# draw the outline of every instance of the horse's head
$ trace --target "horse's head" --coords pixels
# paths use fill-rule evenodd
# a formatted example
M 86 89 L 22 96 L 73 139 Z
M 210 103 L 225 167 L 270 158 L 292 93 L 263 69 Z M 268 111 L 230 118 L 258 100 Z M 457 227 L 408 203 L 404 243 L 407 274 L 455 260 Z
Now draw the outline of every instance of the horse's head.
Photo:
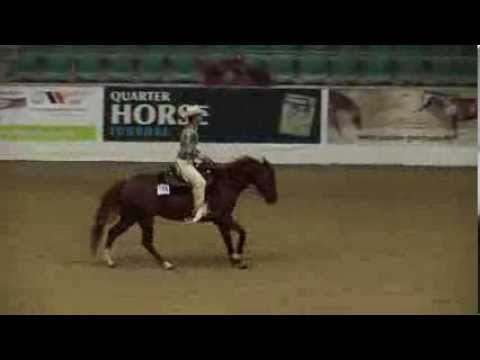
M 264 158 L 262 162 L 258 162 L 258 165 L 252 175 L 252 182 L 262 196 L 268 204 L 274 204 L 277 202 L 278 198 L 275 173 L 274 169 L 270 163 Z
M 419 112 L 420 112 L 424 110 L 429 106 L 431 105 L 432 101 L 434 95 L 426 92 L 426 93 L 423 94 L 420 108 L 416 111 Z
M 421 107 L 416 112 L 420 112 L 433 105 L 440 106 L 444 106 L 449 103 L 449 95 L 443 93 L 431 91 L 425 91 L 422 97 L 421 103 Z
M 243 190 L 249 186 L 253 186 L 265 200 L 269 204 L 273 204 L 277 202 L 278 197 L 277 193 L 275 172 L 273 167 L 264 157 L 263 162 L 247 156 L 245 156 L 223 166 L 219 166 L 220 174 L 226 174 L 229 181 L 233 182 L 239 190 Z

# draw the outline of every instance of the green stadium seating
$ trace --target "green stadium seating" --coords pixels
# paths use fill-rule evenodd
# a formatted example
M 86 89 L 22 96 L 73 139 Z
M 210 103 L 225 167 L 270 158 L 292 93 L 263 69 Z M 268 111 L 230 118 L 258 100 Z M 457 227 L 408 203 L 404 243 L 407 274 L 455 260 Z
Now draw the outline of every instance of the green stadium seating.
M 470 57 L 477 57 L 478 53 L 477 47 L 470 45 L 466 46 L 460 46 L 461 52 L 460 50 L 461 56 Z
M 398 58 L 394 57 L 393 64 L 394 62 L 393 80 L 395 84 L 402 85 L 421 85 L 425 80 L 425 67 L 423 59 L 419 57 Z
M 164 54 L 167 53 L 172 52 L 175 47 L 176 46 L 170 45 L 147 45 L 146 47 L 146 51 L 148 51 L 150 53 Z
M 294 67 L 294 62 L 295 58 L 293 56 L 285 55 L 279 55 L 273 56 L 270 59 L 269 65 L 274 81 L 280 83 L 291 83 L 296 79 L 296 75 Z
M 300 45 L 274 45 L 270 46 L 270 51 L 273 55 L 274 54 L 293 55 L 298 53 L 300 49 Z
M 300 79 L 305 83 L 318 83 L 327 81 L 329 77 L 329 60 L 327 56 L 315 54 L 310 54 L 305 56 L 303 56 L 300 61 Z
M 254 67 L 264 69 L 268 71 L 270 71 L 270 65 L 271 57 L 266 54 L 247 54 L 245 57 L 246 61 L 249 65 L 253 65 Z
M 174 70 L 172 80 L 176 82 L 186 82 L 184 83 L 197 82 L 198 78 L 197 70 L 195 65 L 194 58 L 191 54 L 176 54 L 171 57 L 174 66 Z
M 463 85 L 476 85 L 478 80 L 477 67 L 477 60 L 469 58 L 464 58 L 466 59 L 461 59 L 453 60 L 451 64 L 452 66 L 452 75 L 456 84 Z
M 135 68 L 134 63 L 135 58 L 131 56 L 113 56 L 109 58 L 111 65 L 108 69 L 108 80 L 118 82 L 128 82 L 137 80 L 137 73 Z
M 343 54 L 331 57 L 331 63 L 330 72 L 331 82 L 342 84 L 347 83 L 351 83 L 355 81 L 360 75 L 359 70 L 359 60 L 360 60 L 357 56 L 353 56 L 349 54 Z
M 372 55 L 377 55 L 381 54 L 386 55 L 391 55 L 393 51 L 392 46 L 393 45 L 368 45 L 367 48 L 368 53 Z
M 393 54 L 397 57 L 401 57 L 405 56 L 412 57 L 419 57 L 423 55 L 424 53 L 424 48 L 423 46 L 415 45 L 394 45 L 392 48 Z
M 164 55 L 151 53 L 143 57 L 140 61 L 138 76 L 139 81 L 146 82 L 162 82 L 166 80 L 167 76 L 165 69 L 164 62 Z
M 55 54 L 47 58 L 46 66 L 46 70 L 44 74 L 45 80 L 49 81 L 58 82 L 65 82 L 73 80 L 73 74 L 72 70 L 73 66 L 73 62 L 72 58 L 68 55 L 62 56 L 58 54 Z
M 268 45 L 242 45 L 236 47 L 236 51 L 247 55 L 250 54 L 268 54 L 271 50 L 272 46 Z
M 448 58 L 435 58 L 437 59 L 430 60 L 431 64 L 431 70 L 426 75 L 424 83 L 428 85 L 447 85 L 454 84 L 455 78 L 452 72 L 452 61 Z
M 27 54 L 22 54 L 18 60 L 14 63 L 7 74 L 7 81 L 33 81 L 38 80 L 41 69 L 38 59 L 37 55 Z
M 378 56 L 369 56 L 366 60 L 366 69 L 364 79 L 365 83 L 374 85 L 375 84 L 386 84 L 390 81 L 392 77 L 391 70 L 391 57 L 387 54 L 378 54 Z
M 249 62 L 269 69 L 275 82 L 280 83 L 294 82 L 363 85 L 461 85 L 470 86 L 477 83 L 477 51 L 474 46 L 446 45 L 354 45 L 151 45 L 48 45 L 46 46 L 17 46 L 14 52 L 0 52 L 2 63 L 8 64 L 6 81 L 41 81 L 62 82 L 74 80 L 96 82 L 110 81 L 175 82 L 190 83 L 199 81 L 195 63 L 195 58 L 219 59 L 230 58 L 237 54 L 243 54 Z M 7 54 L 15 54 L 7 59 Z
M 101 63 L 101 57 L 97 56 L 87 55 L 89 56 L 80 56 L 76 58 L 75 65 L 75 76 L 77 80 L 90 82 L 101 81 L 101 79 L 105 80 L 106 69 L 104 69 Z
M 236 51 L 235 47 L 231 45 L 212 45 L 205 47 L 204 51 L 206 56 L 211 57 L 225 57 L 233 55 Z

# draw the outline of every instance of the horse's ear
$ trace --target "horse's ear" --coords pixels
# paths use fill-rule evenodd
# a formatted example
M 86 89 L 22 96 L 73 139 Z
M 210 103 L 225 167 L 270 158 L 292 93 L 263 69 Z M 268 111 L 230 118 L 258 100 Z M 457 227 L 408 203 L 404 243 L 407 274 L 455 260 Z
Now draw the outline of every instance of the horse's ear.
M 264 157 L 263 158 L 263 165 L 267 167 L 267 168 L 271 168 L 271 165 L 269 161 Z

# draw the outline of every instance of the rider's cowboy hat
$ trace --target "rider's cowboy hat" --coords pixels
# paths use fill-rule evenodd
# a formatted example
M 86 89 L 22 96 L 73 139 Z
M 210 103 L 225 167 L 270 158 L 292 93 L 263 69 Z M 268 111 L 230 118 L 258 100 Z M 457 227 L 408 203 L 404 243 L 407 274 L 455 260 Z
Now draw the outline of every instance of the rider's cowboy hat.
M 192 105 L 191 106 L 187 106 L 184 116 L 184 118 L 189 118 L 196 115 L 203 115 L 203 112 L 199 105 Z

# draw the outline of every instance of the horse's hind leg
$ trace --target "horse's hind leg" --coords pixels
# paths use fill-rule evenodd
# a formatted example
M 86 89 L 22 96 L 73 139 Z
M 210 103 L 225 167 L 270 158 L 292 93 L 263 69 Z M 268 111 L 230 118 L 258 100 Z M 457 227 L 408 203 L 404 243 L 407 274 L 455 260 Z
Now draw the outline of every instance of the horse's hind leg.
M 455 139 L 458 139 L 458 119 L 456 118 L 454 118 L 452 122 L 452 126 L 454 131 L 454 135 Z
M 165 270 L 169 270 L 173 269 L 173 265 L 167 261 L 158 253 L 153 244 L 153 217 L 147 217 L 138 222 L 142 230 L 142 244 L 150 254 L 152 254 L 155 258 L 162 266 Z
M 109 229 L 107 240 L 104 251 L 104 256 L 108 266 L 113 267 L 116 265 L 112 258 L 111 252 L 114 241 L 123 233 L 131 227 L 135 223 L 134 219 L 124 216 L 122 216 L 118 223 Z

